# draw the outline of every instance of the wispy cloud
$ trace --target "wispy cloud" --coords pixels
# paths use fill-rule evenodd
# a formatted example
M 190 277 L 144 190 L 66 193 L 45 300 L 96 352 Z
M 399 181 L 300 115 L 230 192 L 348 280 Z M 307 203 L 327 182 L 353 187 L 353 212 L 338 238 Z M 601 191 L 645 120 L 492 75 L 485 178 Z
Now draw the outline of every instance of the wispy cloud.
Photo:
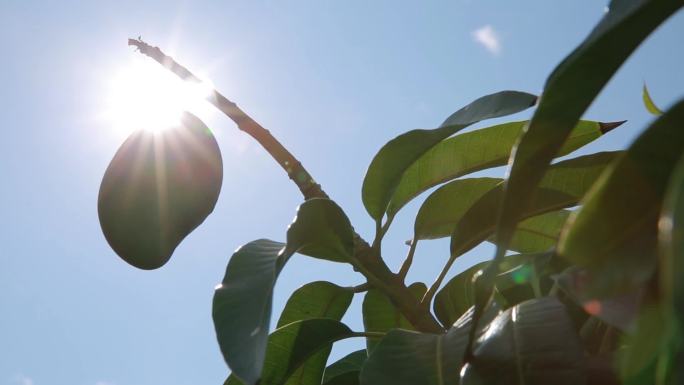
M 22 385 L 34 385 L 33 379 L 24 375 L 21 374 L 16 376 L 13 379 L 13 384 Z
M 497 55 L 500 53 L 501 49 L 500 38 L 499 40 L 498 34 L 491 25 L 486 25 L 482 27 L 477 29 L 472 32 L 473 39 L 480 44 L 492 54 Z

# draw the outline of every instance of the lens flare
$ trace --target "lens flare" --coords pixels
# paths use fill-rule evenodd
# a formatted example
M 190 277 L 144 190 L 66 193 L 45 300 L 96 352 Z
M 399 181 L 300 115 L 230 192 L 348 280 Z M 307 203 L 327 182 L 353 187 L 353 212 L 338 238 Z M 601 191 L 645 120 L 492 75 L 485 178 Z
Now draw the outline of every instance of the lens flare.
M 140 129 L 158 131 L 178 125 L 182 112 L 189 111 L 197 113 L 207 108 L 207 104 L 204 100 L 214 88 L 209 82 L 195 83 L 183 81 L 156 63 L 145 58 L 134 58 L 129 65 L 115 73 L 112 77 L 109 86 L 109 92 L 106 104 L 105 118 L 111 123 L 116 130 L 128 133 Z

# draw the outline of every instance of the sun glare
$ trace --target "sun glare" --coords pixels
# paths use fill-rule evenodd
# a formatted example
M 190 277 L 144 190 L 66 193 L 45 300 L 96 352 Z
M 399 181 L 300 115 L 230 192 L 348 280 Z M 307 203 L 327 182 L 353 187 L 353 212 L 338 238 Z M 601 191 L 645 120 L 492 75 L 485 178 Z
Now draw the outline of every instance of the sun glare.
M 157 131 L 177 125 L 183 111 L 190 111 L 196 113 L 207 108 L 207 104 L 204 98 L 214 89 L 208 82 L 198 83 L 185 82 L 156 63 L 146 58 L 135 58 L 127 67 L 123 68 L 111 78 L 107 103 L 106 117 L 116 130 L 128 133 L 138 129 Z

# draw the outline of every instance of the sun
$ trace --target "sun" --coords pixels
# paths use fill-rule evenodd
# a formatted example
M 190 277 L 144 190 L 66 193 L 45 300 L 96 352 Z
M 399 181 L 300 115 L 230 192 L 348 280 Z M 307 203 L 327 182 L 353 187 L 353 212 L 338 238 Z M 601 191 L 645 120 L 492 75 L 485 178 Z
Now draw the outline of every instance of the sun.
M 122 68 L 111 77 L 106 105 L 105 117 L 117 131 L 128 133 L 141 129 L 153 131 L 160 131 L 177 125 L 181 116 L 184 111 L 198 112 L 207 109 L 207 104 L 205 99 L 214 88 L 207 82 L 198 83 L 186 82 L 163 68 L 158 63 L 142 58 L 132 58 L 130 63 Z

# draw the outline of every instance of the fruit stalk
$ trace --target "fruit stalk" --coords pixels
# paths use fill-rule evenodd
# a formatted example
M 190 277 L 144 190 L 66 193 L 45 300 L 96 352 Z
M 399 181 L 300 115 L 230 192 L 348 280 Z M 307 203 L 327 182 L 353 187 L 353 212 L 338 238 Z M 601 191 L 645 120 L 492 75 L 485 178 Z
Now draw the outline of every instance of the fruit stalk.
M 393 273 L 385 263 L 376 250 L 372 248 L 361 236 L 355 232 L 353 266 L 367 278 L 368 283 L 382 291 L 391 299 L 394 304 L 413 325 L 417 330 L 436 333 L 443 332 L 443 328 L 432 315 L 428 309 L 422 307 L 397 274 Z M 238 128 L 253 137 L 279 164 L 298 187 L 305 200 L 313 198 L 330 198 L 304 167 L 271 133 L 218 91 L 212 90 L 206 99 L 237 124 Z M 128 45 L 134 46 L 143 54 L 153 59 L 185 81 L 200 83 L 203 82 L 185 67 L 179 64 L 172 58 L 162 52 L 160 48 L 151 46 L 140 39 L 128 39 Z

